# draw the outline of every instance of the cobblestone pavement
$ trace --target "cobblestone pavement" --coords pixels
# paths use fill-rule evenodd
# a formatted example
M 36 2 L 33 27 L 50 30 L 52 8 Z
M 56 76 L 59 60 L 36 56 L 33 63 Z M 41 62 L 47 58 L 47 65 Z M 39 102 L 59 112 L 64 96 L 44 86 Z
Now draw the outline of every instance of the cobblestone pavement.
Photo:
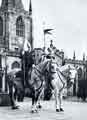
M 30 113 L 31 103 L 30 99 L 28 100 L 29 99 L 25 99 L 25 101 L 21 103 L 17 103 L 20 105 L 20 109 L 16 110 L 11 110 L 11 108 L 9 107 L 0 107 L 0 120 L 87 120 L 87 103 L 73 102 L 67 101 L 63 101 L 64 110 L 65 110 L 63 114 L 63 112 L 59 113 L 56 113 L 55 110 L 55 102 L 52 100 L 48 102 L 48 101 L 41 102 L 43 107 L 38 113 L 33 113 L 35 114 Z

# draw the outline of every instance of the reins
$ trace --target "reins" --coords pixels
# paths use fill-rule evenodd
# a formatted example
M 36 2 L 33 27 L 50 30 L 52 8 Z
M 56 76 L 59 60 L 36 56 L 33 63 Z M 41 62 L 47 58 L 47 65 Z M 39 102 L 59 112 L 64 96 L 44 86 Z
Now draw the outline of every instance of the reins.
M 40 77 L 40 79 L 42 79 L 41 81 L 42 81 L 40 87 L 38 89 L 36 89 L 36 91 L 40 90 L 43 87 L 43 82 L 44 80 L 42 79 L 42 76 L 43 76 L 43 72 L 41 72 L 37 67 L 34 67 L 35 70 L 37 70 L 37 72 L 39 72 L 40 73 L 40 75 L 37 74 L 37 73 L 36 74 L 38 75 L 38 77 Z M 45 65 L 44 68 L 46 67 L 47 64 L 49 63 L 47 62 Z M 43 70 L 44 71 L 44 70 Z
M 43 75 L 43 72 L 40 71 L 36 66 L 33 68 L 36 69 L 40 74 Z M 44 69 L 48 63 L 48 61 L 44 67 Z M 44 71 L 44 70 L 43 71 Z
M 58 71 L 57 72 L 57 73 L 64 87 L 65 84 L 62 79 L 58 73 Z M 59 71 L 61 74 L 62 72 Z
M 42 76 L 43 74 L 40 70 L 35 67 L 33 68 L 36 69 Z
M 58 67 L 57 69 L 57 73 L 59 71 L 64 78 L 65 76 L 65 79 L 67 79 L 66 75 L 63 74 L 59 69 Z
M 60 76 L 58 72 L 60 72 L 61 75 L 66 79 L 68 78 L 60 71 L 58 67 L 57 68 L 57 70 L 56 70 L 60 80 L 61 80 L 61 81 L 64 87 L 65 84 Z M 50 67 L 49 67 L 51 70 L 51 60 L 50 63 Z M 58 66 L 58 64 L 56 62 L 57 66 Z M 51 72 L 51 71 L 50 70 L 50 72 Z

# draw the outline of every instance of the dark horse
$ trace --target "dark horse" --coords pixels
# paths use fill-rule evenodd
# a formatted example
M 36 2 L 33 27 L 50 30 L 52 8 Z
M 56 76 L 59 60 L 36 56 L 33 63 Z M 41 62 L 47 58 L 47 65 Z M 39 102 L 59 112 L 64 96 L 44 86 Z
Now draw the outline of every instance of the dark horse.
M 9 88 L 9 95 L 11 103 L 12 109 L 18 109 L 18 107 L 15 103 L 16 98 L 19 99 L 16 97 L 20 97 L 23 98 L 24 96 L 24 81 L 23 77 L 24 79 L 24 75 L 23 71 L 22 71 L 19 69 L 15 69 L 13 70 L 7 74 L 8 90 Z
M 21 55 L 22 61 L 22 69 L 14 69 L 10 71 L 7 75 L 8 86 L 9 90 L 9 94 L 11 102 L 12 109 L 17 109 L 18 107 L 15 103 L 15 101 L 17 97 L 23 99 L 25 95 L 25 89 L 28 88 L 30 89 L 31 93 L 31 98 L 33 94 L 33 89 L 29 83 L 29 82 L 31 78 L 32 65 L 36 63 L 39 63 L 41 61 L 42 53 L 43 55 L 43 50 L 38 48 L 38 49 L 36 49 L 34 50 L 29 53 L 30 52 L 25 52 L 25 54 L 23 55 Z M 36 52 L 37 54 L 39 49 L 39 54 L 40 54 L 38 57 L 38 61 L 36 62 Z

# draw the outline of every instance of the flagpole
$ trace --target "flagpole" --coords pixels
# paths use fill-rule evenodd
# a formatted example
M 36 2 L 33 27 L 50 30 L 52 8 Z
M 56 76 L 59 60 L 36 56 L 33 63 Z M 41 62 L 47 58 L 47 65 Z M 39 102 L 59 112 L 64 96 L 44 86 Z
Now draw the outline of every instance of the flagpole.
M 52 29 L 43 29 L 44 37 L 44 53 L 46 49 L 46 44 L 45 35 L 48 34 L 52 35 L 52 33 L 50 31 L 54 30 Z
M 44 21 L 43 23 L 43 33 L 44 37 L 43 35 L 44 39 L 43 37 L 44 41 L 44 46 L 43 49 L 45 53 L 45 46 L 46 48 L 45 43 L 45 32 L 44 31 L 45 27 L 44 29 L 45 23 Z
M 46 48 L 45 41 L 45 32 L 44 34 L 44 53 Z

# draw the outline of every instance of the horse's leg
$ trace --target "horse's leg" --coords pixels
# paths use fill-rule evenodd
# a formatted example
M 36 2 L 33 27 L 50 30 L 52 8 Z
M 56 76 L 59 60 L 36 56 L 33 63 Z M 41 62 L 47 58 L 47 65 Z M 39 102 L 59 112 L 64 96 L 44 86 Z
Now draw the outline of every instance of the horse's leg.
M 62 107 L 62 91 L 60 91 L 59 90 L 58 95 L 59 107 L 60 112 L 61 111 L 64 111 Z
M 9 87 L 9 94 L 11 103 L 12 109 L 18 109 L 18 107 L 15 103 L 14 94 L 13 89 L 13 85 L 8 85 Z
M 32 107 L 31 111 L 32 113 L 37 112 L 36 103 L 36 93 L 33 89 L 32 91 L 33 95 L 32 96 Z
M 14 96 L 15 102 L 17 98 L 17 89 L 15 89 Z
M 41 89 L 40 91 L 36 91 L 35 98 L 35 110 L 37 113 L 38 109 L 39 108 L 43 107 L 40 105 L 40 97 Z
M 54 90 L 55 99 L 56 111 L 56 112 L 60 112 L 61 106 L 61 97 L 60 92 L 58 86 L 56 82 L 56 80 L 52 80 L 51 83 Z
M 40 96 L 41 90 L 39 91 L 35 91 L 35 93 L 33 97 L 32 98 L 32 112 L 37 112 L 39 107 L 40 109 L 42 106 L 40 104 Z
M 56 112 L 63 111 L 64 111 L 62 107 L 62 90 L 61 92 L 58 88 L 56 89 L 55 90 L 55 94 L 56 106 Z
M 38 99 L 37 104 L 37 108 L 41 109 L 42 107 L 41 102 L 40 104 L 41 96 L 39 96 Z
M 31 111 L 33 114 L 35 110 L 35 106 L 34 108 L 35 104 L 34 106 L 35 102 L 35 98 L 36 97 L 32 96 L 32 106 Z
M 56 87 L 54 90 L 55 99 L 56 111 L 57 112 L 61 111 L 60 110 L 60 103 L 61 105 L 60 98 L 59 92 Z
M 42 107 L 41 102 L 40 104 L 41 96 L 44 95 L 44 89 L 43 87 L 38 96 L 37 104 L 37 108 L 41 109 Z
M 62 96 L 63 98 L 62 94 L 63 96 L 64 85 L 63 88 L 59 91 L 60 95 L 59 95 L 60 107 L 60 111 L 64 111 L 62 107 Z

